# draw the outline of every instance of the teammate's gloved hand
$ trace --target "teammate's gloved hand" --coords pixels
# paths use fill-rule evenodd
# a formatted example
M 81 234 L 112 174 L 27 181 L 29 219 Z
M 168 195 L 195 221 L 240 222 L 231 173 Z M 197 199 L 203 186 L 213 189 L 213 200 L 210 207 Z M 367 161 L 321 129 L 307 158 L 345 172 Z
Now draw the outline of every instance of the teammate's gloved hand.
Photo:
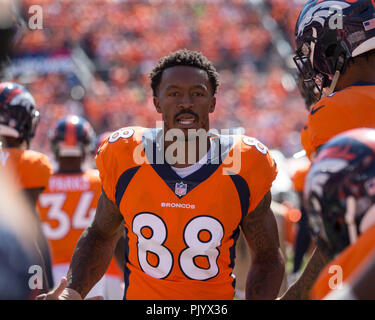
M 64 276 L 60 281 L 59 285 L 48 293 L 39 295 L 36 298 L 36 300 L 83 300 L 81 296 L 78 292 L 73 289 L 69 288 L 66 288 L 67 282 L 67 280 Z M 86 299 L 87 300 L 102 300 L 105 299 L 101 296 L 96 296 Z

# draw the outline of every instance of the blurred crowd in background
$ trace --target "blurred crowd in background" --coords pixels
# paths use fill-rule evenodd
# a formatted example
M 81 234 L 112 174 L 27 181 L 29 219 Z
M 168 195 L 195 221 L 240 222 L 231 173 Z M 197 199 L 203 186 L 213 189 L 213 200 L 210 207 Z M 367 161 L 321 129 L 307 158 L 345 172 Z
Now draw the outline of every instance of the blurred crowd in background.
M 182 48 L 200 51 L 211 60 L 219 72 L 221 84 L 217 96 L 217 107 L 211 119 L 211 128 L 220 129 L 243 127 L 247 135 L 256 137 L 270 148 L 280 150 L 287 158 L 301 149 L 299 132 L 306 118 L 306 110 L 295 83 L 291 69 L 285 68 L 285 62 L 277 53 L 271 34 L 258 10 L 261 4 L 275 21 L 281 34 L 292 46 L 295 22 L 303 0 L 213 0 L 209 1 L 171 0 L 126 1 L 116 0 L 94 0 L 76 1 L 38 0 L 37 4 L 43 8 L 43 30 L 26 30 L 9 73 L 11 79 L 26 85 L 35 98 L 41 114 L 41 120 L 31 147 L 50 155 L 47 133 L 57 118 L 70 113 L 86 116 L 98 134 L 131 125 L 153 127 L 160 116 L 154 110 L 149 78 L 149 73 L 161 57 Z M 35 4 L 36 0 L 23 0 L 26 16 L 28 8 Z

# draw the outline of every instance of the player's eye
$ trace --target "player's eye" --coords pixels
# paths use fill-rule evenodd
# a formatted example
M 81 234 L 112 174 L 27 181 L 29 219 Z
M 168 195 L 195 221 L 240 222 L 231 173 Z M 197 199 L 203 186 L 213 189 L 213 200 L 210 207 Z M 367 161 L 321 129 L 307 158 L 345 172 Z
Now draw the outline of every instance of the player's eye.
M 199 92 L 193 92 L 193 96 L 203 96 L 203 93 Z
M 168 95 L 168 96 L 175 97 L 179 95 L 179 92 L 170 92 Z

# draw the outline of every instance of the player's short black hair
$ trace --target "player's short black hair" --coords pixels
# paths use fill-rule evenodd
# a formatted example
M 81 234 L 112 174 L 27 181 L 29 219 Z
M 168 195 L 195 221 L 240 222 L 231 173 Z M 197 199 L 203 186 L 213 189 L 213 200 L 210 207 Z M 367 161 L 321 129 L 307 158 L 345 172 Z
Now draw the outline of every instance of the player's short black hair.
M 213 90 L 213 94 L 216 94 L 219 83 L 218 74 L 213 64 L 200 52 L 193 51 L 185 49 L 183 49 L 171 53 L 167 56 L 161 58 L 150 74 L 151 83 L 151 87 L 153 91 L 153 95 L 157 97 L 157 89 L 160 83 L 162 76 L 164 70 L 171 67 L 178 66 L 189 66 L 198 68 L 206 71 Z

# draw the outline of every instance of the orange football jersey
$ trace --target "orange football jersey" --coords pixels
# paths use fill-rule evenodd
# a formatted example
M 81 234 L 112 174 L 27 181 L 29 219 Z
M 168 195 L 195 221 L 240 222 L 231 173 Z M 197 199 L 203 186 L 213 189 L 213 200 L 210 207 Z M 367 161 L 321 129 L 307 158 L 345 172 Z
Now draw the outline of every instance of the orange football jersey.
M 96 159 L 104 191 L 110 200 L 117 205 L 124 218 L 127 234 L 125 276 L 125 299 L 233 299 L 235 282 L 232 272 L 234 265 L 236 241 L 239 235 L 241 219 L 256 207 L 270 189 L 277 172 L 276 166 L 266 147 L 254 138 L 242 136 L 212 136 L 210 149 L 215 151 L 210 159 L 200 169 L 182 179 L 164 160 L 162 130 L 136 127 L 119 129 L 103 142 Z
M 315 150 L 311 144 L 309 132 L 307 124 L 302 128 L 302 129 L 300 133 L 300 138 L 301 144 L 303 148 L 306 152 L 306 156 L 311 160 L 311 155 L 314 151 Z
M 96 211 L 97 203 L 101 193 L 101 185 L 98 170 L 87 170 L 86 172 L 73 174 L 54 173 L 49 180 L 48 186 L 39 197 L 37 204 L 41 218 L 43 231 L 49 241 L 53 265 L 62 264 L 69 264 L 71 259 L 77 242 L 85 228 L 89 226 L 93 219 Z M 113 260 L 109 272 L 114 275 L 119 275 L 122 273 Z
M 309 170 L 311 166 L 311 163 L 308 163 L 306 166 L 300 169 L 296 170 L 292 177 L 293 187 L 295 191 L 299 192 L 303 192 L 305 181 L 305 179 Z
M 375 245 L 375 224 L 358 238 L 356 242 L 349 246 L 323 269 L 310 292 L 310 298 L 313 300 L 322 300 L 327 294 L 331 292 L 330 284 L 330 280 L 338 270 L 337 267 L 340 267 L 342 271 L 342 282 L 346 281 L 361 265 L 372 252 Z
M 53 172 L 50 162 L 47 156 L 38 152 L 30 150 L 21 150 L 17 148 L 5 148 L 0 151 L 0 164 L 14 173 L 14 177 L 16 177 L 17 181 L 15 181 L 17 187 L 21 189 L 42 188 L 47 187 L 49 178 Z
M 311 147 L 315 150 L 334 136 L 348 130 L 361 127 L 375 128 L 375 84 L 365 83 L 359 83 L 343 90 L 332 94 L 323 98 L 311 108 L 307 123 L 310 139 Z

